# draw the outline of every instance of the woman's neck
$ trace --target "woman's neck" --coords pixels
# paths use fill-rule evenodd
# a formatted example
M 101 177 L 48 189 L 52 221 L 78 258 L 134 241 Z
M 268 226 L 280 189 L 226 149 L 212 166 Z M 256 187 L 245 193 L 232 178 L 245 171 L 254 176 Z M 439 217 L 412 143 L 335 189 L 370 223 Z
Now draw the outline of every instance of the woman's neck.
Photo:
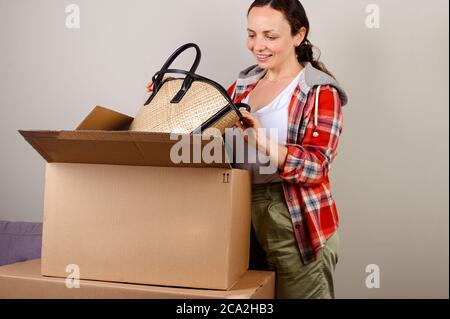
M 295 61 L 291 61 L 287 62 L 284 64 L 275 68 L 269 69 L 267 71 L 264 77 L 264 79 L 270 82 L 279 82 L 287 79 L 291 79 L 295 77 L 303 68 L 303 67 L 296 59 Z

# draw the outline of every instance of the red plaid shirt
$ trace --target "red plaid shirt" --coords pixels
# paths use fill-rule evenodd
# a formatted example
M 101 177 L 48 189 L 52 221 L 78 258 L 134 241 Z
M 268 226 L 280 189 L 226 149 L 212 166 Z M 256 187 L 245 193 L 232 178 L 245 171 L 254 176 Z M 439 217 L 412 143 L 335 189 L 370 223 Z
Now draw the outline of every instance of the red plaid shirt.
M 282 181 L 285 198 L 292 218 L 293 228 L 304 265 L 316 260 L 317 254 L 324 245 L 327 239 L 333 235 L 339 226 L 339 218 L 334 199 L 333 200 L 328 174 L 330 166 L 337 154 L 338 139 L 341 133 L 343 120 L 341 102 L 338 91 L 335 87 L 328 85 L 321 86 L 319 96 L 317 127 L 314 122 L 315 113 L 314 106 L 317 87 L 307 90 L 301 88 L 299 84 L 293 93 L 289 107 L 287 147 L 288 153 L 284 168 L 279 173 Z M 258 82 L 247 85 L 239 85 L 234 84 L 227 90 L 235 103 L 242 101 L 254 88 Z

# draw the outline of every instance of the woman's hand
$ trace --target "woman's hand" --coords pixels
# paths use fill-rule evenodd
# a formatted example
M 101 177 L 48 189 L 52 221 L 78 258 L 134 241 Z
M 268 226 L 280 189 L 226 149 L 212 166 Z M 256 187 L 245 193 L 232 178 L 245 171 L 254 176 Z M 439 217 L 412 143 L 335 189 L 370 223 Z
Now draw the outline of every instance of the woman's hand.
M 258 133 L 261 129 L 261 125 L 258 119 L 250 113 L 244 108 L 240 108 L 240 110 L 242 117 L 235 125 L 240 131 L 243 137 L 245 142 L 251 144 L 256 147 L 258 139 Z
M 255 116 L 251 114 L 244 108 L 240 108 L 240 110 L 243 118 L 234 125 L 240 130 L 245 142 L 253 146 L 257 150 L 266 155 L 270 157 L 270 161 L 276 165 L 274 166 L 283 169 L 287 155 L 287 147 L 279 144 L 273 141 L 267 136 L 266 132 L 262 129 L 259 120 Z
M 152 92 L 153 90 L 153 82 L 151 81 L 147 83 L 146 87 L 146 91 L 148 92 Z

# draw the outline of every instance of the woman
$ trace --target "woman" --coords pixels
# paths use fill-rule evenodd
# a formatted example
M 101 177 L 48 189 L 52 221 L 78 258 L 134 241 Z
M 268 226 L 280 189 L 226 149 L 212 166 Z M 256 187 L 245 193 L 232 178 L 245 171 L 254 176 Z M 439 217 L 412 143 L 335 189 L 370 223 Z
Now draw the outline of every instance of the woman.
M 278 171 L 272 174 L 261 174 L 261 163 L 237 163 L 236 167 L 253 171 L 252 210 L 253 236 L 251 254 L 252 268 L 276 270 L 276 298 L 334 298 L 333 274 L 338 259 L 339 241 L 337 231 L 339 219 L 334 201 L 331 195 L 328 176 L 330 165 L 335 158 L 338 141 L 342 128 L 342 107 L 347 101 L 346 95 L 325 67 L 313 58 L 312 46 L 308 39 L 309 24 L 304 8 L 298 0 L 255 0 L 248 9 L 248 48 L 256 58 L 258 64 L 241 72 L 238 79 L 227 91 L 235 102 L 243 102 L 251 105 L 251 114 L 243 109 L 244 122 L 235 124 L 241 131 L 245 140 L 275 163 Z M 278 128 L 278 134 L 268 136 L 259 128 Z
M 337 232 L 339 219 L 332 195 L 328 176 L 330 165 L 335 158 L 338 141 L 342 128 L 342 106 L 346 104 L 347 96 L 324 66 L 313 58 L 312 44 L 308 41 L 309 23 L 303 7 L 298 0 L 255 0 L 248 9 L 248 48 L 256 58 L 258 64 L 241 72 L 236 82 L 227 90 L 235 103 L 242 102 L 251 105 L 251 114 L 242 108 L 243 122 L 235 124 L 248 146 L 241 162 L 235 163 L 235 167 L 252 171 L 252 218 L 251 269 L 276 270 L 276 298 L 334 298 L 333 273 L 338 260 L 339 240 Z M 269 163 L 275 163 L 275 170 L 269 173 L 263 171 L 265 160 L 265 155 Z M 248 161 L 251 150 L 263 154 L 262 160 Z M 269 129 L 276 129 L 278 134 L 268 134 Z M 147 90 L 152 91 L 152 83 L 148 83 Z

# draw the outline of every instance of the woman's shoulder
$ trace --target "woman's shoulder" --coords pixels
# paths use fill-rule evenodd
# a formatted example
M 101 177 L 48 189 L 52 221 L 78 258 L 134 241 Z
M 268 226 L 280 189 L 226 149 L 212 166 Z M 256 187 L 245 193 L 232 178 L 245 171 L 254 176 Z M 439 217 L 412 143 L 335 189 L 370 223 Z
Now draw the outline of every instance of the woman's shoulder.
M 239 72 L 238 77 L 228 89 L 228 93 L 231 97 L 237 85 L 240 89 L 241 88 L 245 87 L 257 81 L 258 78 L 261 77 L 261 73 L 266 71 L 257 65 L 252 65 Z
M 238 79 L 245 79 L 259 74 L 265 70 L 261 68 L 257 65 L 252 65 L 240 71 L 238 75 Z

